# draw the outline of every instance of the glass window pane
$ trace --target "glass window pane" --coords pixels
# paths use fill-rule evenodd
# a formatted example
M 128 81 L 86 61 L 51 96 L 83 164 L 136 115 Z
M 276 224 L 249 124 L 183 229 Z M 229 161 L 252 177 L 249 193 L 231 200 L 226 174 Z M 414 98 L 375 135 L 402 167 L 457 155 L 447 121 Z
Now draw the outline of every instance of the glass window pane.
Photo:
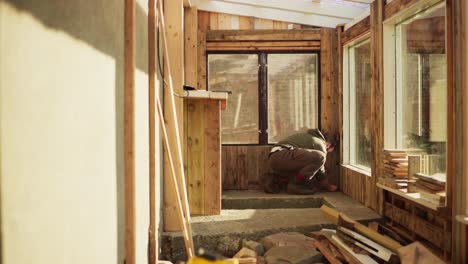
M 447 104 L 447 64 L 445 52 L 445 8 L 442 4 L 396 25 L 397 39 L 397 136 L 398 147 L 418 149 L 430 155 L 434 160 L 430 170 L 424 170 L 426 174 L 446 173 Z
M 350 135 L 350 160 L 351 164 L 368 169 L 371 167 L 371 84 L 370 80 L 371 76 L 370 69 L 370 41 L 367 40 L 354 46 L 350 47 L 349 57 L 350 85 L 350 102 L 351 108 L 350 115 L 350 124 L 351 128 Z
M 258 106 L 258 55 L 254 54 L 209 54 L 208 59 L 208 89 L 212 91 L 232 91 L 228 98 L 227 108 L 221 113 L 222 144 L 255 144 L 259 143 Z
M 268 54 L 268 137 L 269 143 L 274 143 L 295 132 L 300 131 L 306 128 L 316 128 L 318 125 L 317 101 L 318 103 L 318 67 L 317 54 Z

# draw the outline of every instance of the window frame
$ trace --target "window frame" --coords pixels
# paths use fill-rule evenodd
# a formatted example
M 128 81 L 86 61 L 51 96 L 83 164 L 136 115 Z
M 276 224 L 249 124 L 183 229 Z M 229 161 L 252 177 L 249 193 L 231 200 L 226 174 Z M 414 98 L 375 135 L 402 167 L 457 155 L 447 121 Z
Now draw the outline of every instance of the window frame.
M 353 147 L 355 140 L 355 114 L 356 108 L 355 104 L 350 103 L 355 101 L 355 97 L 356 87 L 351 85 L 353 78 L 351 75 L 351 71 L 350 66 L 352 50 L 351 49 L 366 42 L 370 42 L 370 32 L 369 32 L 343 45 L 343 85 L 343 151 L 343 158 L 342 165 L 364 172 L 364 175 L 371 176 L 371 167 L 363 166 L 355 163 L 353 157 Z
M 207 74 L 206 83 L 206 89 L 209 90 L 209 74 L 208 67 L 209 55 L 224 54 L 258 54 L 258 93 L 259 97 L 258 108 L 259 118 L 258 123 L 259 131 L 259 138 L 258 143 L 246 143 L 226 144 L 222 143 L 222 146 L 257 146 L 274 145 L 274 143 L 268 143 L 268 102 L 269 104 L 268 95 L 268 54 L 315 54 L 317 59 L 317 99 L 317 127 L 321 129 L 321 83 L 321 57 L 320 51 L 300 50 L 277 50 L 271 51 L 257 50 L 253 51 L 237 50 L 230 50 L 224 51 L 207 51 L 205 56 L 206 62 L 206 70 Z

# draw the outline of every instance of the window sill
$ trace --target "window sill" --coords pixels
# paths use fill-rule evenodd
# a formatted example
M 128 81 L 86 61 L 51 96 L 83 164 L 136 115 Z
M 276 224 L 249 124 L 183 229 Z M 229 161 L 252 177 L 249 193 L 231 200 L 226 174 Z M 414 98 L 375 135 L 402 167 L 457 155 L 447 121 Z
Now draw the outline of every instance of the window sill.
M 456 218 L 457 221 L 467 226 L 468 226 L 468 216 L 466 215 L 457 215 Z
M 369 177 L 373 176 L 372 175 L 371 171 L 368 171 L 358 167 L 348 164 L 342 164 L 341 166 L 345 168 L 353 171 L 364 175 Z
M 421 198 L 419 193 L 408 193 L 407 194 L 406 189 L 395 189 L 385 186 L 381 184 L 377 183 L 376 186 L 382 189 L 390 192 L 412 201 L 424 207 L 431 209 L 435 211 L 439 211 L 444 207 Z

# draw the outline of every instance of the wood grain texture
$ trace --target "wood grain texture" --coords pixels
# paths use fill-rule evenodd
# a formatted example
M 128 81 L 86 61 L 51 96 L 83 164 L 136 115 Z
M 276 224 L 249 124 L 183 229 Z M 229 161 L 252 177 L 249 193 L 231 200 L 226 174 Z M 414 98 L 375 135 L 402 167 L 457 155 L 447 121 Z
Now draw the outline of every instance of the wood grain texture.
M 124 57 L 125 63 L 124 67 L 125 71 L 124 76 L 124 144 L 125 153 L 124 155 L 125 161 L 125 253 L 126 263 L 131 264 L 135 264 L 135 176 L 135 165 L 134 142 L 135 138 L 134 131 L 135 126 L 134 113 L 135 66 L 135 20 L 135 1 L 130 0 L 125 1 L 124 44 Z
M 346 30 L 341 33 L 341 44 L 344 45 L 349 42 L 354 40 L 370 32 L 370 16 L 368 16 L 350 28 Z
M 206 40 L 211 42 L 216 41 L 293 41 L 297 40 L 302 41 L 313 41 L 320 40 L 321 36 L 320 30 L 314 29 L 302 30 L 281 30 L 283 31 L 275 30 L 212 30 L 208 31 L 206 36 Z
M 268 170 L 268 154 L 272 146 L 222 146 L 222 168 L 223 190 L 243 190 L 252 189 L 254 190 L 261 189 L 264 181 L 263 176 Z
M 205 122 L 204 133 L 205 140 L 204 147 L 204 153 L 205 157 L 204 170 L 205 179 L 204 183 L 203 215 L 217 215 L 221 213 L 221 140 L 221 124 L 220 120 L 221 114 L 221 104 L 220 100 L 204 100 L 204 124 Z
M 271 29 L 275 28 L 273 26 L 274 21 L 272 20 L 267 19 L 255 18 L 254 25 L 254 29 Z
M 156 83 L 156 5 L 155 0 L 149 0 L 148 3 L 148 117 L 149 137 L 148 141 L 149 145 L 149 214 L 149 226 L 148 230 L 149 234 L 148 253 L 148 264 L 156 264 L 158 257 L 158 231 L 156 217 L 160 212 L 156 202 L 156 152 L 156 141 L 155 137 L 156 133 L 156 126 L 155 121 L 156 117 L 155 113 L 156 109 L 155 105 L 156 95 L 155 97 Z
M 420 1 L 421 0 L 394 0 L 386 5 L 385 4 L 384 11 L 384 15 L 383 19 L 385 20 L 392 17 L 393 16 L 403 10 Z
M 337 109 L 339 109 L 338 79 L 337 72 L 337 33 L 336 29 L 327 29 L 323 28 L 321 31 L 321 93 L 321 115 L 320 119 L 321 129 L 323 133 L 327 134 L 332 138 L 339 139 L 339 123 L 338 125 L 339 115 Z M 325 166 L 328 178 L 333 183 L 339 185 L 340 176 L 339 161 L 339 154 L 337 150 L 328 154 Z M 337 146 L 338 150 L 341 147 Z
M 383 20 L 383 0 L 376 0 L 371 5 L 370 23 L 371 33 L 370 42 L 371 52 L 370 56 L 371 66 L 371 134 L 372 141 L 371 143 L 372 149 L 372 160 L 371 169 L 373 177 L 372 178 L 371 189 L 367 191 L 374 197 L 371 200 L 371 207 L 381 213 L 383 213 L 382 196 L 382 191 L 376 187 L 377 180 L 382 174 L 381 162 L 383 158 L 384 138 L 384 117 L 383 113 L 384 109 L 383 72 L 383 28 L 382 24 Z
M 239 19 L 239 29 L 242 30 L 249 30 L 253 29 L 254 23 L 253 24 L 253 19 L 252 17 L 240 16 Z
M 206 57 L 206 33 L 210 28 L 210 13 L 203 11 L 198 11 L 198 40 L 197 38 L 198 45 L 197 58 L 198 60 L 197 89 L 203 90 L 207 90 L 207 86 Z
M 344 26 L 337 26 L 336 30 L 337 32 L 337 66 L 338 72 L 337 76 L 338 100 L 339 109 L 338 112 L 338 127 L 339 138 L 340 142 L 343 142 L 343 132 L 344 134 L 343 127 L 343 51 L 342 38 L 343 34 Z M 336 149 L 339 151 L 339 163 L 343 165 L 343 144 L 339 144 L 339 148 Z M 342 190 L 344 186 L 343 181 L 344 174 L 343 173 L 343 169 L 341 169 L 339 184 L 339 189 Z
M 186 162 L 187 170 L 187 189 L 191 215 L 203 215 L 204 202 L 205 174 L 204 166 L 205 162 L 205 139 L 204 130 L 205 126 L 204 109 L 203 100 L 186 100 L 185 103 L 186 129 L 187 133 L 186 136 L 187 158 Z
M 183 55 L 184 46 L 183 21 L 182 0 L 164 0 L 164 13 L 169 15 L 166 16 L 165 26 L 166 40 L 167 50 L 168 57 L 165 58 L 165 81 L 169 86 L 171 83 L 175 93 L 182 93 L 182 87 L 184 78 L 183 71 L 184 64 Z M 164 111 L 169 137 L 169 144 L 174 148 L 174 160 L 179 163 L 178 153 L 178 144 L 182 144 L 183 135 L 178 135 L 182 131 L 177 131 L 176 126 L 183 127 L 183 102 L 181 98 L 174 98 L 170 91 L 169 87 L 165 86 L 167 90 L 164 94 Z M 166 231 L 180 231 L 182 224 L 178 219 L 175 193 L 169 184 L 170 174 L 167 150 L 165 151 L 164 174 L 165 183 L 164 192 L 164 227 Z M 176 174 L 178 178 L 179 189 L 182 195 L 186 196 L 185 179 L 179 178 L 184 173 L 179 166 L 176 166 Z M 174 109 L 177 113 L 177 121 L 174 117 Z M 181 197 L 185 207 L 185 197 Z M 175 109 L 172 108 L 175 104 Z
M 185 84 L 193 87 L 197 87 L 198 77 L 198 11 L 196 7 L 190 8 L 184 8 L 184 37 L 185 41 L 184 43 L 185 47 L 184 54 L 184 61 L 185 69 L 184 67 L 185 77 Z

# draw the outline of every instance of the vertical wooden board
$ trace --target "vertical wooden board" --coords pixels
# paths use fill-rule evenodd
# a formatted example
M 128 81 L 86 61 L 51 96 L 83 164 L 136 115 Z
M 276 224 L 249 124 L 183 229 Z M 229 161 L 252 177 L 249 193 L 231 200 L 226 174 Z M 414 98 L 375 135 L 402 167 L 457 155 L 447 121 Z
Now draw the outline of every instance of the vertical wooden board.
M 219 15 L 218 13 L 210 12 L 209 15 L 210 26 L 210 30 L 216 30 L 220 29 L 217 27 L 219 26 L 218 23 L 218 15 Z
M 198 46 L 197 58 L 198 64 L 198 70 L 197 79 L 198 77 L 197 85 L 197 89 L 203 90 L 207 90 L 206 83 L 207 74 L 206 61 L 206 33 L 208 29 L 209 31 L 210 25 L 210 12 L 199 11 L 198 14 L 198 40 L 197 38 Z
M 246 166 L 249 189 L 250 189 L 250 186 L 258 185 L 259 183 L 259 171 L 260 173 L 259 167 L 260 157 L 258 154 L 258 146 L 252 146 L 247 149 L 248 150 L 246 154 Z
M 281 30 L 284 29 L 288 29 L 288 23 L 280 21 L 273 21 L 273 29 Z
M 124 67 L 124 119 L 125 123 L 124 130 L 125 186 L 125 251 L 127 264 L 135 264 L 135 205 L 135 167 L 134 142 L 135 138 L 134 131 L 135 127 L 134 122 L 135 117 L 134 110 L 135 71 L 135 2 L 132 0 L 126 0 L 124 13 L 124 37 L 125 41 L 124 52 L 124 58 L 125 62 Z
M 247 163 L 247 154 L 249 146 L 240 146 L 238 147 L 237 158 L 237 168 L 238 184 L 237 189 L 241 190 L 245 190 L 248 189 L 248 179 L 250 171 L 248 170 Z
M 239 29 L 242 30 L 249 30 L 254 29 L 254 18 L 252 17 L 240 16 L 239 19 Z
M 205 181 L 206 183 L 204 163 L 206 163 L 205 156 L 205 137 L 204 133 L 205 123 L 205 119 L 204 106 L 202 102 L 198 100 L 186 100 L 187 132 L 187 166 L 187 172 L 188 170 L 187 181 L 188 196 L 191 215 L 199 215 L 203 214 L 203 208 Z
M 231 15 L 225 14 L 220 13 L 219 15 L 218 13 L 218 22 L 217 29 L 220 30 L 231 30 Z
M 205 143 L 204 144 L 205 155 L 204 180 L 204 207 L 203 214 L 210 215 L 220 214 L 221 210 L 221 153 L 220 130 L 221 122 L 220 124 L 221 102 L 218 100 L 200 100 L 200 103 L 204 103 L 204 113 L 205 117 L 204 122 L 205 123 L 204 130 Z
M 273 20 L 257 18 L 255 18 L 254 23 L 254 29 L 273 29 Z
M 384 140 L 383 130 L 384 122 L 383 107 L 384 103 L 383 82 L 383 28 L 382 24 L 383 20 L 383 0 L 376 0 L 371 5 L 370 23 L 371 35 L 370 39 L 371 53 L 370 57 L 371 63 L 371 115 L 372 151 L 372 161 L 371 168 L 373 176 L 372 179 L 372 189 L 368 191 L 372 196 L 372 205 L 371 207 L 381 213 L 383 213 L 383 205 L 378 203 L 381 199 L 381 191 L 376 186 L 377 178 L 381 176 L 381 164 L 383 156 Z
M 198 70 L 198 11 L 196 7 L 190 8 L 184 8 L 184 25 L 185 47 L 185 57 L 184 55 L 185 63 L 185 84 L 190 86 L 197 87 L 198 77 L 197 78 Z
M 339 99 L 337 81 L 335 77 L 336 69 L 337 38 L 335 29 L 330 29 L 322 28 L 321 31 L 321 128 L 323 132 L 334 138 L 339 138 L 339 125 L 338 127 L 339 117 L 337 109 L 339 109 Z M 325 165 L 328 176 L 332 183 L 338 184 L 340 171 L 339 168 L 339 154 L 337 150 L 328 154 L 326 163 Z
M 184 77 L 183 72 L 184 62 L 182 54 L 184 49 L 183 38 L 183 10 L 181 0 L 166 0 L 164 3 L 164 13 L 169 15 L 165 16 L 166 22 L 166 28 L 168 51 L 170 61 L 174 92 L 178 93 L 182 93 L 182 86 Z M 172 187 L 171 183 L 172 179 L 167 151 L 165 151 L 164 168 L 164 229 L 167 231 L 180 231 L 182 226 L 178 217 L 176 201 L 177 197 Z M 164 109 L 165 117 L 168 129 L 167 128 L 169 144 L 173 147 L 174 161 L 178 162 L 177 153 L 177 141 L 175 129 L 175 121 L 181 128 L 183 124 L 183 102 L 181 98 L 176 98 L 176 110 L 178 115 L 177 120 L 173 120 L 170 93 L 164 92 Z M 182 173 L 179 166 L 176 166 L 176 174 L 178 178 Z M 181 185 L 183 180 L 179 179 L 179 190 L 185 191 Z M 164 80 L 169 83 L 168 77 L 170 77 L 167 73 Z M 168 72 L 166 64 L 164 72 Z M 180 136 L 182 142 L 183 135 Z
M 238 183 L 237 156 L 238 146 L 224 146 L 226 147 L 222 147 L 225 149 L 226 153 L 223 157 L 223 158 L 222 162 L 224 167 L 223 174 L 223 190 L 234 190 L 238 189 Z

